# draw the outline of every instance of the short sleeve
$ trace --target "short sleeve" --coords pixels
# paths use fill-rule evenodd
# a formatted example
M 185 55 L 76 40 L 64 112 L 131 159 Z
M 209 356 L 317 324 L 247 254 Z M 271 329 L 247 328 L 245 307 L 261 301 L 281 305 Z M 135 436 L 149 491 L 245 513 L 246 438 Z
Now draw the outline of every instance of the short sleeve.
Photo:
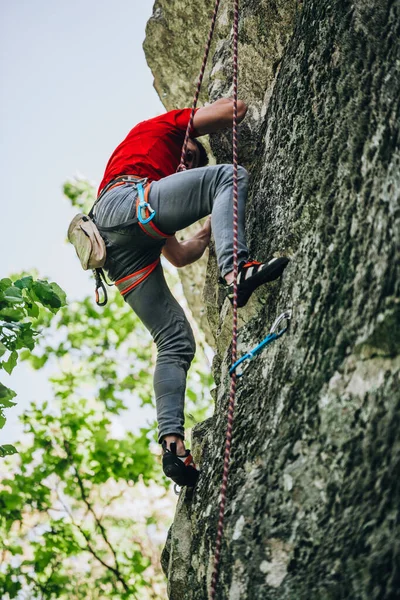
M 172 123 L 179 129 L 186 132 L 187 126 L 190 119 L 191 112 L 192 108 L 187 108 L 183 109 L 173 110 L 166 114 L 170 117 Z M 198 132 L 192 127 L 189 135 L 192 137 L 198 137 Z M 196 113 L 198 109 L 195 109 L 195 113 Z

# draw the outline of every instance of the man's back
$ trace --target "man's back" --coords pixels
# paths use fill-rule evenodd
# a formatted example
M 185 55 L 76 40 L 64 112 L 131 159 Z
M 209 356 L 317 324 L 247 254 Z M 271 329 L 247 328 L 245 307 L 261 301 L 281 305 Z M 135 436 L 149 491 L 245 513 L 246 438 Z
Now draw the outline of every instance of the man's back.
M 108 162 L 103 179 L 99 187 L 99 194 L 108 182 L 120 175 L 134 175 L 147 178 L 151 181 L 157 181 L 164 177 L 175 173 L 180 161 L 181 151 L 188 122 L 190 118 L 191 109 L 183 109 L 168 112 L 140 123 L 131 130 L 125 139 L 116 149 Z M 196 137 L 196 132 L 191 132 L 192 137 Z

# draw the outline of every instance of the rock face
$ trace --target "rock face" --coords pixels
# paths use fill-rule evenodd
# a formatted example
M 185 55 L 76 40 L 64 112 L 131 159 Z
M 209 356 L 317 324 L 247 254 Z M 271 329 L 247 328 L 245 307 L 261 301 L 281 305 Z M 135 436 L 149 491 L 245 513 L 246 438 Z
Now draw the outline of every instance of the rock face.
M 240 160 L 251 172 L 246 228 L 251 256 L 261 259 L 280 252 L 292 259 L 281 280 L 259 290 L 246 308 L 240 310 L 239 355 L 256 345 L 267 333 L 274 318 L 287 307 L 294 311 L 290 332 L 264 351 L 249 367 L 238 385 L 223 543 L 216 598 L 220 600 L 394 600 L 400 593 L 399 469 L 400 465 L 399 305 L 400 89 L 400 0 L 304 0 L 241 1 L 239 94 L 250 106 L 240 137 Z M 218 349 L 214 364 L 216 406 L 214 418 L 194 429 L 194 447 L 202 472 L 194 493 L 182 492 L 163 558 L 171 600 L 207 600 L 209 593 L 215 543 L 229 385 L 229 354 L 231 310 L 217 286 L 215 260 L 211 255 L 205 291 L 207 311 Z M 201 30 L 204 41 L 208 25 L 204 8 L 196 18 L 195 3 L 157 1 L 145 46 L 151 67 L 150 47 L 162 53 L 154 77 L 171 101 L 162 97 L 167 107 L 188 102 L 194 72 L 179 65 L 180 50 L 152 45 L 172 30 L 179 45 L 186 38 L 190 64 L 201 63 L 203 44 L 194 43 L 186 31 Z M 210 101 L 231 92 L 231 6 L 222 2 L 208 88 Z M 211 144 L 218 163 L 230 160 L 230 133 L 212 136 Z M 172 73 L 179 73 L 183 96 L 173 89 Z M 173 8 L 189 10 L 187 19 L 177 19 Z

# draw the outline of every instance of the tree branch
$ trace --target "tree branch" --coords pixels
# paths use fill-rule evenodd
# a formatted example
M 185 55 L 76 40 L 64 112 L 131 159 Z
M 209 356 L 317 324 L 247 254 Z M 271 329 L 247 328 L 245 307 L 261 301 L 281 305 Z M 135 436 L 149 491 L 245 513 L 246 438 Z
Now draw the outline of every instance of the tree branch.
M 126 592 L 130 592 L 130 588 L 125 581 L 121 573 L 120 567 L 115 550 L 109 541 L 105 529 L 103 525 L 97 516 L 91 504 L 88 499 L 83 483 L 75 464 L 70 450 L 70 446 L 68 441 L 64 439 L 63 444 L 65 450 L 69 461 L 74 471 L 76 477 L 83 501 L 92 515 L 98 527 L 105 542 L 109 548 L 114 558 L 115 567 L 114 567 L 104 562 L 91 545 L 91 539 L 82 528 L 81 526 L 74 521 L 71 513 L 59 496 L 59 499 L 68 513 L 73 523 L 79 530 L 87 542 L 87 546 L 91 554 L 106 568 L 112 571 Z

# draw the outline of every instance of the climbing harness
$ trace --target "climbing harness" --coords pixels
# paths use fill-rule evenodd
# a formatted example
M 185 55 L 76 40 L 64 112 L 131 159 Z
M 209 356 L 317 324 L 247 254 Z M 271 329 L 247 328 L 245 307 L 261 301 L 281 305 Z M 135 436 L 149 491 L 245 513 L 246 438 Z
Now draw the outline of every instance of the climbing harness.
M 127 276 L 116 281 L 115 284 L 122 296 L 124 296 L 147 278 L 155 269 L 160 262 L 160 258 L 157 258 L 154 262 L 147 266 Z
M 265 347 L 282 336 L 289 328 L 292 312 L 291 310 L 287 310 L 277 317 L 272 326 L 268 335 L 255 347 L 244 355 L 232 365 L 228 373 L 232 375 L 235 371 L 237 378 L 242 377 L 250 362 L 247 363 L 239 374 L 236 369 L 246 361 L 252 361 Z M 286 326 L 277 331 L 278 326 L 284 321 L 286 321 Z
M 153 222 L 156 212 L 150 205 L 148 201 L 148 196 L 150 187 L 147 178 L 140 178 L 134 175 L 122 175 L 110 181 L 105 187 L 104 187 L 89 213 L 88 217 L 93 220 L 93 223 L 100 233 L 106 233 L 137 224 L 148 235 L 154 239 L 165 239 L 170 237 L 174 234 L 166 234 L 160 231 Z M 134 216 L 130 219 L 122 224 L 116 226 L 106 227 L 99 226 L 95 224 L 95 207 L 105 195 L 108 192 L 114 188 L 126 184 L 130 184 L 135 186 L 138 192 Z M 115 285 L 123 296 L 130 291 L 149 276 L 158 265 L 159 258 L 151 264 L 115 282 Z M 95 299 L 98 306 L 103 306 L 107 304 L 108 297 L 105 285 L 114 285 L 107 282 L 104 272 L 101 268 L 94 268 L 93 272 L 95 280 Z
M 148 184 L 146 179 L 146 182 L 137 184 L 138 196 L 136 203 L 136 208 L 137 222 L 140 228 L 149 236 L 154 239 L 159 239 L 161 240 L 173 237 L 174 234 L 167 234 L 158 229 L 156 225 L 152 222 L 157 212 L 149 205 L 148 198 L 151 184 Z

